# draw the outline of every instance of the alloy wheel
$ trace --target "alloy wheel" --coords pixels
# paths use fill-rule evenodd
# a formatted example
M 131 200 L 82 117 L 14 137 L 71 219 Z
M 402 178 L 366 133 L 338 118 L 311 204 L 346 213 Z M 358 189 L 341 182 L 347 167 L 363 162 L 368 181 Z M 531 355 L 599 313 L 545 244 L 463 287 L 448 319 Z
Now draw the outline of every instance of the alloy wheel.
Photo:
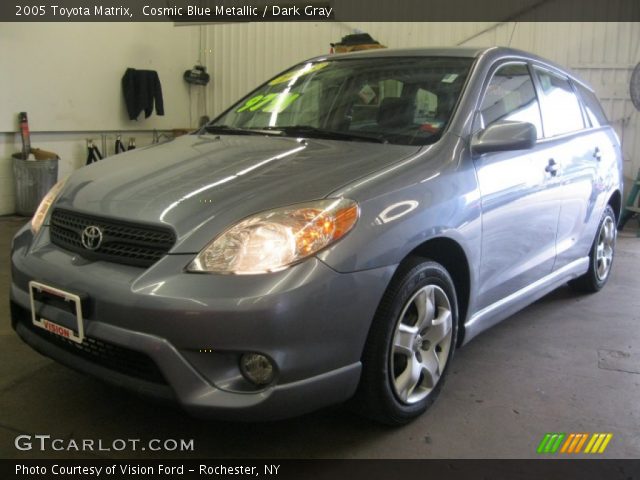
M 390 369 L 394 391 L 398 398 L 406 404 L 413 404 L 422 400 L 435 388 L 444 370 L 449 354 L 452 338 L 452 320 L 451 303 L 443 289 L 435 285 L 426 285 L 420 289 L 408 300 L 401 313 L 394 332 L 390 361 Z
M 616 235 L 616 229 L 614 221 L 610 216 L 607 216 L 602 223 L 598 237 L 598 241 L 596 249 L 595 268 L 599 282 L 605 280 L 609 274 L 613 259 L 614 250 Z

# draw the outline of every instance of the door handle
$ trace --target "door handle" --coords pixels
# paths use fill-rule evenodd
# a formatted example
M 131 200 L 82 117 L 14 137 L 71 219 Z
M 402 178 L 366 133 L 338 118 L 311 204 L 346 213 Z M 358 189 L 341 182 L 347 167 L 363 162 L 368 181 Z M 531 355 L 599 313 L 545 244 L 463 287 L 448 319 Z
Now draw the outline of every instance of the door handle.
M 550 173 L 551 176 L 556 176 L 558 172 L 558 165 L 555 160 L 553 158 L 549 159 L 548 164 L 545 168 L 545 172 Z
M 600 161 L 602 157 L 601 151 L 600 151 L 599 147 L 596 147 L 593 154 L 593 158 L 598 161 Z

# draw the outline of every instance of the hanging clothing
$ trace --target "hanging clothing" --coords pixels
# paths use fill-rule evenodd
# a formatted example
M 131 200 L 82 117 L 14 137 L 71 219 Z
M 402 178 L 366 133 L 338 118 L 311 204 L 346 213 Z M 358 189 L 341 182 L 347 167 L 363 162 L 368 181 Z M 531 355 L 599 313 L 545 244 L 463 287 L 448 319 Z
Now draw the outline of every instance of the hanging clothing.
M 153 110 L 155 102 L 155 108 L 157 115 L 164 115 L 164 107 L 160 80 L 157 72 L 152 70 L 136 70 L 128 67 L 122 79 L 122 87 L 128 114 L 130 119 L 135 120 L 143 110 L 147 119 L 150 116 Z

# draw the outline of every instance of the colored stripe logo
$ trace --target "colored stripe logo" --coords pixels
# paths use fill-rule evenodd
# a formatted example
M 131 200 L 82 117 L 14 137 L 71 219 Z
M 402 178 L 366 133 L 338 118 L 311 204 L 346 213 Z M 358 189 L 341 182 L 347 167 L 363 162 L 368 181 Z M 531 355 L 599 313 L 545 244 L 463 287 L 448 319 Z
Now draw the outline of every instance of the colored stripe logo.
M 603 454 L 614 434 L 610 433 L 546 433 L 538 446 L 537 451 L 538 454 L 553 454 L 557 453 L 566 454 L 577 454 L 581 453 L 588 454 Z

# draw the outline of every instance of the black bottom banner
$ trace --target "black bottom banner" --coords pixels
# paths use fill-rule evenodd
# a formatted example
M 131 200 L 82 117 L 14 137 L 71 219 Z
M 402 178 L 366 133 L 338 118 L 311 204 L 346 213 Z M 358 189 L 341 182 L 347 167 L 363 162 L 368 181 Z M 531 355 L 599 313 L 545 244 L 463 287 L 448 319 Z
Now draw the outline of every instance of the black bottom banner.
M 33 479 L 42 478 L 78 479 L 95 478 L 105 479 L 156 478 L 204 479 L 209 478 L 227 479 L 274 478 L 281 480 L 297 479 L 348 480 L 365 479 L 370 480 L 412 478 L 427 479 L 431 478 L 450 479 L 500 479 L 571 480 L 575 479 L 640 480 L 640 460 L 398 460 L 244 460 L 240 459 L 228 460 L 48 460 L 0 460 L 0 478 L 4 480 L 11 478 Z

